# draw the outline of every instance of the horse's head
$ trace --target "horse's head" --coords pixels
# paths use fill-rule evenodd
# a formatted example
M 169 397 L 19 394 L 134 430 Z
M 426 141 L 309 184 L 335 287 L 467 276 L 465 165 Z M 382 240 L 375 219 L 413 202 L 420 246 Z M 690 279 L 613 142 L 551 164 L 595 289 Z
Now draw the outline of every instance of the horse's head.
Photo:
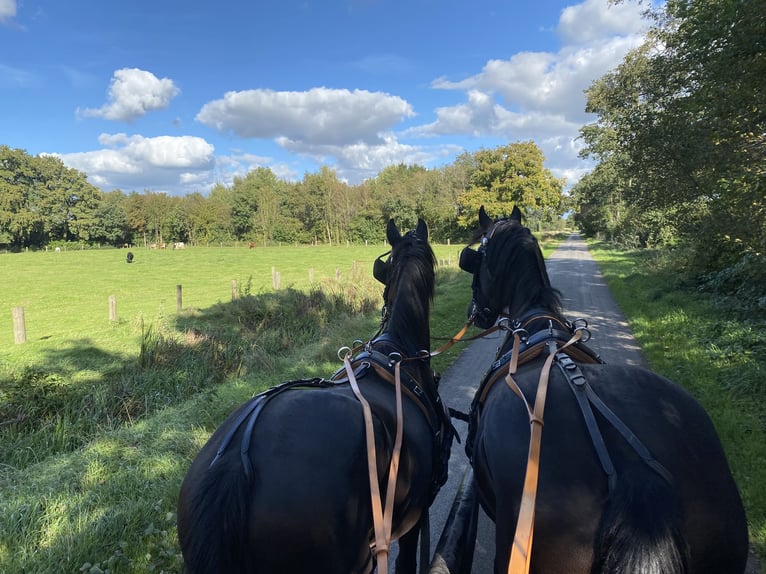
M 402 340 L 406 350 L 413 351 L 411 347 L 418 345 L 414 351 L 419 351 L 430 344 L 429 317 L 430 303 L 434 296 L 436 259 L 428 240 L 428 229 L 424 221 L 420 218 L 415 229 L 402 235 L 392 219 L 387 224 L 386 237 L 392 249 L 376 259 L 373 268 L 373 276 L 385 285 L 384 296 L 385 305 L 388 315 L 387 332 Z
M 560 294 L 551 287 L 540 247 L 528 228 L 521 224 L 521 211 L 515 206 L 510 216 L 491 220 L 482 205 L 479 211 L 479 226 L 468 246 L 462 250 L 459 263 L 461 268 L 473 275 L 472 300 L 467 312 L 469 316 L 473 316 L 475 324 L 481 328 L 490 328 L 504 311 L 513 318 L 517 318 L 527 309 L 540 306 L 559 313 L 561 307 Z M 470 248 L 474 243 L 479 243 L 478 249 Z

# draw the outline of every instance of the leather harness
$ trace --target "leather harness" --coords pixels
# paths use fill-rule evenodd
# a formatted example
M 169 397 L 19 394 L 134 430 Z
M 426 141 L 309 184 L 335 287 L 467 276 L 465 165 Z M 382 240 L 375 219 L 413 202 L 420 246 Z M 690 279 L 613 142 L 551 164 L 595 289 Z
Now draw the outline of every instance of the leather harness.
M 466 451 L 472 463 L 475 436 L 484 402 L 494 384 L 503 377 L 508 387 L 525 403 L 531 427 L 528 460 L 518 519 L 507 574 L 529 574 L 534 528 L 534 512 L 536 499 L 544 409 L 551 366 L 555 362 L 566 379 L 580 408 L 593 445 L 603 470 L 607 477 L 610 491 L 615 487 L 616 472 L 593 411 L 593 407 L 616 429 L 649 467 L 672 485 L 673 479 L 669 471 L 655 459 L 639 439 L 599 397 L 588 383 L 577 363 L 604 364 L 599 356 L 584 344 L 590 334 L 584 321 L 569 323 L 539 310 L 532 310 L 521 320 L 513 321 L 509 337 L 513 337 L 512 348 L 494 361 L 484 378 L 471 405 Z M 519 366 L 540 357 L 546 349 L 548 354 L 540 374 L 534 406 L 530 406 L 520 388 L 513 378 Z M 527 335 L 525 326 L 541 319 L 549 320 L 549 328 Z M 562 329 L 553 328 L 554 321 Z
M 245 406 L 221 440 L 215 456 L 209 466 L 213 466 L 227 450 L 240 428 L 244 425 L 244 431 L 240 443 L 240 459 L 246 479 L 251 481 L 253 472 L 249 449 L 255 424 L 263 409 L 270 400 L 288 390 L 301 389 L 319 389 L 350 385 L 363 409 L 374 520 L 373 525 L 375 542 L 372 546 L 374 554 L 378 558 L 378 569 L 385 573 L 393 519 L 393 501 L 403 429 L 401 395 L 405 395 L 419 408 L 432 431 L 433 451 L 432 477 L 429 506 L 446 480 L 452 440 L 456 434 L 450 418 L 450 413 L 437 392 L 429 393 L 408 373 L 400 369 L 403 358 L 396 360 L 375 350 L 368 344 L 364 350 L 353 358 L 344 357 L 344 366 L 335 372 L 330 379 L 318 378 L 287 381 L 268 389 L 252 398 Z M 378 489 L 377 466 L 375 462 L 375 449 L 370 407 L 359 389 L 356 379 L 362 379 L 372 371 L 385 381 L 395 386 L 397 424 L 396 435 L 389 473 L 389 482 L 385 498 L 381 496 Z M 421 525 L 427 539 L 427 511 Z M 428 554 L 427 542 L 421 541 L 422 554 Z M 381 507 L 385 499 L 385 510 Z

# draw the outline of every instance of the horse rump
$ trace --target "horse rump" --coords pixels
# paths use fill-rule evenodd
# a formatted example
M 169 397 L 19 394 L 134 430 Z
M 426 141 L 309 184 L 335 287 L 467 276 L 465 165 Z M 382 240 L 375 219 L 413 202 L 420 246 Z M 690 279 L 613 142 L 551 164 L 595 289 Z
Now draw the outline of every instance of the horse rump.
M 640 574 L 683 574 L 688 572 L 689 548 L 683 534 L 682 511 L 680 500 L 673 485 L 643 463 L 636 463 L 622 468 L 614 490 L 610 494 L 600 520 L 594 544 L 594 557 L 591 574 L 623 573 Z

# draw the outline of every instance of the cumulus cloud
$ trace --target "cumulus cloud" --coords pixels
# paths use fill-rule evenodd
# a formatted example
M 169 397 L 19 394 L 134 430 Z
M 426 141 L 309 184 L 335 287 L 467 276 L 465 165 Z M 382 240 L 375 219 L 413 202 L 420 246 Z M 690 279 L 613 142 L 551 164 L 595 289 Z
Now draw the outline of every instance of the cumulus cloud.
M 220 132 L 232 132 L 243 138 L 283 138 L 308 145 L 337 145 L 362 143 L 373 144 L 383 142 L 380 134 L 403 120 L 415 115 L 411 105 L 401 98 L 384 93 L 361 90 L 332 89 L 321 87 L 302 92 L 283 92 L 261 89 L 225 93 L 223 98 L 205 104 L 196 117 L 199 122 Z
M 0 24 L 12 20 L 16 16 L 17 10 L 17 4 L 16 0 L 0 0 Z
M 202 138 L 190 136 L 145 138 L 141 135 L 113 134 L 101 134 L 98 140 L 104 149 L 70 154 L 56 154 L 67 166 L 88 174 L 89 181 L 105 190 L 119 188 L 126 191 L 147 188 L 159 191 L 168 191 L 172 193 L 183 185 L 198 184 L 206 191 L 215 166 L 214 147 Z
M 108 91 L 108 102 L 99 108 L 78 109 L 76 114 L 80 117 L 93 117 L 130 122 L 144 115 L 148 112 L 167 108 L 170 102 L 180 91 L 175 85 L 173 81 L 167 78 L 160 79 L 150 72 L 134 68 L 124 68 L 115 71 Z
M 642 35 L 646 24 L 642 18 L 644 9 L 640 4 L 633 2 L 624 2 L 607 6 L 603 0 L 586 0 L 583 3 L 566 7 L 562 12 L 557 29 L 557 34 L 564 42 L 572 44 L 580 44 L 599 40 L 605 37 L 614 36 L 621 36 Z
M 558 52 L 520 52 L 507 59 L 490 59 L 478 74 L 454 82 L 441 77 L 431 82 L 434 89 L 465 91 L 467 100 L 454 106 L 437 108 L 435 122 L 406 130 L 409 135 L 438 136 L 469 134 L 473 136 L 497 136 L 512 141 L 532 139 L 541 147 L 555 174 L 580 177 L 583 171 L 582 160 L 577 159 L 579 127 L 593 119 L 585 113 L 586 97 L 584 92 L 593 82 L 621 63 L 626 53 L 643 42 L 647 23 L 641 18 L 641 6 L 630 2 L 610 6 L 607 0 L 587 0 L 583 3 L 565 8 L 560 16 L 556 32 L 563 43 Z

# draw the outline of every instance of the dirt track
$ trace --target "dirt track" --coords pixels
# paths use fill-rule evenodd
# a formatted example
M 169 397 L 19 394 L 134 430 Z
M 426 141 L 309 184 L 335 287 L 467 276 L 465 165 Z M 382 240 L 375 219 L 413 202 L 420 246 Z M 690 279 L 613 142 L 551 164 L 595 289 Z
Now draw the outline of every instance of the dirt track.
M 621 311 L 614 300 L 584 242 L 579 235 L 571 235 L 547 260 L 547 266 L 552 285 L 562 291 L 566 316 L 570 319 L 581 317 L 587 319 L 593 337 L 589 344 L 607 363 L 645 365 L 641 350 Z M 493 360 L 499 341 L 499 336 L 495 335 L 474 342 L 465 348 L 455 362 L 442 376 L 440 391 L 445 402 L 453 408 L 467 412 L 481 376 Z M 451 457 L 449 478 L 437 497 L 431 510 L 431 553 L 435 549 L 468 463 L 463 448 L 468 425 L 460 421 L 454 423 L 463 444 L 454 443 Z M 480 509 L 478 530 L 472 572 L 479 574 L 489 574 L 493 571 L 494 545 L 494 525 Z M 745 574 L 757 574 L 761 571 L 753 556 Z

